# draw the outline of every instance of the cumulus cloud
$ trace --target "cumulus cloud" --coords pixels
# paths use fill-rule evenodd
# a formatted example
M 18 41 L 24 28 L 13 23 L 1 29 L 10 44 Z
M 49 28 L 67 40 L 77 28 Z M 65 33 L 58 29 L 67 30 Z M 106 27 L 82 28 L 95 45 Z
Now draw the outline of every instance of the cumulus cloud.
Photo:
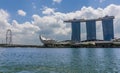
M 0 39 L 1 43 L 4 39 L 5 41 L 4 36 L 6 35 L 4 35 L 6 28 L 7 28 L 11 25 L 8 23 L 10 15 L 7 13 L 8 12 L 2 9 L 0 9 L 0 37 L 1 41 Z
M 18 10 L 17 13 L 18 11 L 18 15 L 22 16 L 26 16 L 26 12 L 22 10 Z
M 9 23 L 10 14 L 6 11 L 2 9 L 0 9 L 0 27 L 1 25 L 0 30 L 0 42 L 5 43 L 7 42 L 5 40 L 6 36 L 6 32 L 9 28 L 10 29 L 12 30 L 13 38 L 12 36 L 13 40 L 13 44 L 38 44 L 39 42 L 40 41 L 36 42 L 36 40 L 39 40 L 36 38 L 40 38 L 38 36 L 40 35 L 36 34 L 40 31 L 40 28 L 38 26 L 34 25 L 30 22 L 25 22 L 21 24 L 16 21 L 17 20 L 12 20 L 12 23 Z
M 43 34 L 47 35 L 46 36 L 58 39 L 60 39 L 59 36 L 63 39 L 70 39 L 71 30 L 71 26 L 69 22 L 69 24 L 67 23 L 62 22 L 65 20 L 77 18 L 78 19 L 84 18 L 85 19 L 92 19 L 106 16 L 107 15 L 111 16 L 115 16 L 114 25 L 115 36 L 120 37 L 119 34 L 119 30 L 120 32 L 118 25 L 119 27 L 120 11 L 120 6 L 118 5 L 110 4 L 112 5 L 110 5 L 105 8 L 99 8 L 95 9 L 91 7 L 82 7 L 81 10 L 78 10 L 74 12 L 64 13 L 53 11 L 51 12 L 53 13 L 49 13 L 49 16 L 45 16 L 41 17 L 38 15 L 34 15 L 33 18 L 36 26 L 37 24 L 39 27 L 43 27 L 40 29 L 43 30 L 39 33 Z M 97 33 L 97 38 L 99 39 L 103 39 L 102 32 L 102 24 L 101 22 L 97 22 L 97 27 L 96 25 Z M 81 33 L 83 34 L 81 36 L 83 41 L 83 38 L 85 41 L 86 37 L 85 39 L 86 35 L 86 31 L 82 29 L 82 31 Z M 84 23 L 83 24 L 82 28 L 85 28 L 86 27 Z
M 54 3 L 61 3 L 63 1 L 61 0 L 53 0 Z
M 112 4 L 104 8 L 99 8 L 95 9 L 91 7 L 83 7 L 79 10 L 73 12 L 65 13 L 57 12 L 53 10 L 50 10 L 49 12 L 49 9 L 53 9 L 52 8 L 48 8 L 47 7 L 45 11 L 43 11 L 43 14 L 48 14 L 44 16 L 40 16 L 36 14 L 32 15 L 32 18 L 33 20 L 25 22 L 21 24 L 15 20 L 12 20 L 12 23 L 9 23 L 9 19 L 10 15 L 9 13 L 2 9 L 0 11 L 0 24 L 1 28 L 0 35 L 1 36 L 0 39 L 1 39 L 0 41 L 5 40 L 5 34 L 7 29 L 11 29 L 13 33 L 13 43 L 26 44 L 40 44 L 39 35 L 43 35 L 57 40 L 69 40 L 71 37 L 71 27 L 70 23 L 66 23 L 62 22 L 65 20 L 72 19 L 76 18 L 77 19 L 85 18 L 83 19 L 91 19 L 96 18 L 103 17 L 107 15 L 111 16 L 115 16 L 114 23 L 114 27 L 115 37 L 120 37 L 120 28 L 119 30 L 120 24 L 119 26 L 120 22 L 120 5 L 116 5 Z M 102 33 L 102 24 L 100 20 L 98 23 L 97 21 L 97 27 L 96 25 L 97 33 L 97 38 L 101 39 L 103 38 Z M 81 29 L 82 36 L 81 34 L 82 40 L 84 40 L 86 39 L 86 29 Z M 82 26 L 80 27 L 84 28 L 86 27 L 84 22 L 83 24 L 82 22 Z M 47 13 L 47 9 L 48 9 L 48 11 Z
M 53 8 L 44 7 L 42 13 L 48 15 L 50 15 L 54 13 L 55 11 L 55 9 Z
M 23 24 L 19 24 L 16 20 L 13 20 L 11 24 L 12 29 L 11 27 L 13 34 L 13 42 L 15 43 L 28 44 L 36 44 L 40 42 L 38 41 L 37 43 L 36 40 L 39 40 L 37 39 L 39 35 L 38 36 L 38 31 L 40 31 L 40 28 L 37 26 L 36 26 L 29 22 L 24 22 Z

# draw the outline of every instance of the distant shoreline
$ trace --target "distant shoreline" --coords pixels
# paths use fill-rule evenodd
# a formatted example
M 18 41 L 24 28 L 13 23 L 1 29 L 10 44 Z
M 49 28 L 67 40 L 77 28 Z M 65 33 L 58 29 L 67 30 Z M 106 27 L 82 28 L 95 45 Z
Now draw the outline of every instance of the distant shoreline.
M 9 45 L 5 44 L 0 44 L 0 47 L 9 48 L 14 48 L 18 47 L 23 48 L 120 48 L 120 44 L 95 44 L 97 45 L 92 44 L 88 44 L 76 45 L 61 45 L 63 46 L 59 45 L 55 46 L 51 46 L 37 45 L 27 45 L 13 44 Z

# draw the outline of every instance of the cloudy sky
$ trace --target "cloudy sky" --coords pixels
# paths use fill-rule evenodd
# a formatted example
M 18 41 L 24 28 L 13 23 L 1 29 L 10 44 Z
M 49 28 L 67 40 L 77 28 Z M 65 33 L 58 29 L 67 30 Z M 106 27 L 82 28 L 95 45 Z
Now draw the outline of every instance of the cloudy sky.
M 39 39 L 39 35 L 43 35 L 57 40 L 69 40 L 71 36 L 71 27 L 70 23 L 64 23 L 63 20 L 78 18 L 78 19 L 83 18 L 87 19 L 96 18 L 102 17 L 106 15 L 111 15 L 115 16 L 114 23 L 114 29 L 115 37 L 118 38 L 120 37 L 120 0 L 0 0 L 0 43 L 5 43 L 6 33 L 7 30 L 10 29 L 12 30 L 13 38 L 13 43 L 20 44 L 41 44 L 40 40 Z M 96 29 L 97 27 L 97 39 L 102 39 L 102 31 L 101 22 L 96 22 L 97 24 Z M 83 27 L 87 26 L 83 22 L 81 26 L 82 40 L 85 40 L 86 38 L 86 29 Z

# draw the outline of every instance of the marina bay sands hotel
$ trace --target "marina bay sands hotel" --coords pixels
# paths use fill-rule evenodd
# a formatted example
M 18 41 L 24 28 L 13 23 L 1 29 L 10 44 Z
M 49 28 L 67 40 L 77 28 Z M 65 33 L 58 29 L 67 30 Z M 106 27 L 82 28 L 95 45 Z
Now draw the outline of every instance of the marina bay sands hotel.
M 71 39 L 72 41 L 76 41 L 77 42 L 81 41 L 81 29 L 80 31 L 81 25 L 80 27 L 81 22 L 86 22 L 86 28 L 87 36 L 87 40 L 97 40 L 96 37 L 96 21 L 102 21 L 103 36 L 103 40 L 106 41 L 111 41 L 109 40 L 114 39 L 114 33 L 113 22 L 114 16 L 106 16 L 101 18 L 95 19 L 89 19 L 87 20 L 83 19 L 79 19 L 67 20 L 63 22 L 67 22 L 71 23 L 72 32 Z

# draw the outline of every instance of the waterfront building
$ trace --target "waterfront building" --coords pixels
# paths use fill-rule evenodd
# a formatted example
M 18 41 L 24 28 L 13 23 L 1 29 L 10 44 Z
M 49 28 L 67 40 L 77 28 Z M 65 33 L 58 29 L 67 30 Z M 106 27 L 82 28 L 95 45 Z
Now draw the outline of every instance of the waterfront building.
M 94 20 L 87 20 L 86 23 L 87 36 L 87 40 L 96 40 L 96 21 Z
M 103 35 L 103 40 L 106 41 L 111 41 L 109 40 L 114 39 L 114 31 L 113 22 L 114 16 L 104 16 L 106 17 L 102 17 L 97 19 L 86 19 L 88 20 L 82 19 L 77 19 L 67 20 L 63 22 L 68 22 L 73 23 L 71 25 L 72 31 L 71 40 L 77 42 L 81 41 L 81 37 L 80 26 L 81 22 L 86 22 L 86 26 L 87 36 L 87 40 L 96 40 L 96 21 L 102 21 Z
M 71 27 L 72 25 L 71 29 L 72 27 L 72 33 L 71 40 L 77 42 L 79 42 L 81 37 L 80 34 L 80 22 L 72 22 Z
M 114 32 L 113 21 L 114 17 L 110 17 L 106 16 L 107 17 L 103 17 L 102 21 L 103 33 L 103 37 L 105 41 L 111 41 L 109 40 L 114 39 Z

